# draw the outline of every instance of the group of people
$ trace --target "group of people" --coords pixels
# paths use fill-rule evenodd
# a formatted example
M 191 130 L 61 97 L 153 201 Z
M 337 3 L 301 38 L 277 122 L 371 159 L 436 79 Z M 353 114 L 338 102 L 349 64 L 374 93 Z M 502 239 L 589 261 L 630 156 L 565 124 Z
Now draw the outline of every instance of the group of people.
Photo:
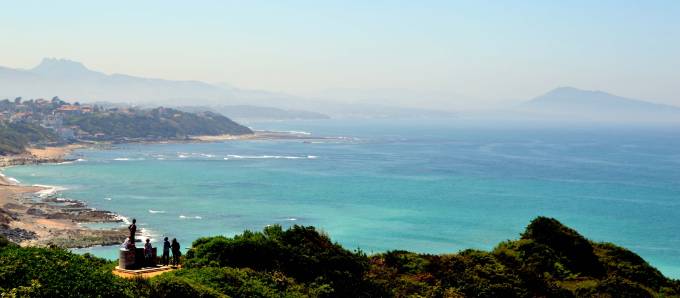
M 168 237 L 164 237 L 163 252 L 161 259 L 161 264 L 168 266 L 169 264 L 169 254 L 172 250 L 172 263 L 175 267 L 180 264 L 180 255 L 181 257 L 180 244 L 174 237 L 171 242 L 168 241 Z M 148 246 L 149 250 L 152 248 L 148 238 L 145 245 L 145 254 Z
M 179 243 L 174 237 L 171 242 L 165 236 L 163 246 L 163 253 L 161 259 L 161 264 L 167 267 L 170 263 L 170 252 L 172 252 L 172 265 L 177 267 L 180 263 L 181 252 Z M 133 219 L 131 224 L 128 228 L 130 232 L 129 236 L 121 246 L 121 249 L 131 250 L 135 250 L 135 236 L 137 228 L 136 225 L 136 219 Z M 153 247 L 150 242 L 150 238 L 147 238 L 144 245 L 144 256 L 146 264 L 153 264 Z

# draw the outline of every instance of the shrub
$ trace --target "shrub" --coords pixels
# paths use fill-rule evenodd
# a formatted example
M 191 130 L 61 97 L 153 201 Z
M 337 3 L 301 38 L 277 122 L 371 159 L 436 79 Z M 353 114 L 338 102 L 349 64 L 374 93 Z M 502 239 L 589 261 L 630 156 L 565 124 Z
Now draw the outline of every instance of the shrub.
M 23 293 L 28 291 L 32 297 L 62 297 L 71 296 L 90 297 L 94 296 L 103 297 L 121 297 L 128 296 L 130 289 L 129 283 L 112 275 L 111 271 L 104 268 L 105 260 L 93 257 L 88 255 L 84 256 L 77 255 L 61 249 L 31 248 L 23 248 L 12 246 L 0 248 L 0 287 L 4 293 Z
M 552 218 L 542 217 L 538 217 L 531 222 L 522 235 L 521 239 L 528 239 L 547 246 L 560 255 L 564 257 L 566 266 L 571 272 L 582 274 L 589 276 L 602 276 L 604 273 L 604 269 L 594 252 L 590 242 L 574 230 L 565 226 L 558 221 Z
M 301 282 L 310 283 L 329 284 L 338 295 L 354 296 L 367 294 L 373 291 L 373 286 L 363 279 L 364 274 L 368 267 L 368 258 L 360 252 L 353 252 L 346 250 L 336 243 L 331 242 L 329 237 L 318 232 L 312 227 L 294 226 L 284 231 L 280 226 L 266 227 L 263 232 L 245 232 L 232 238 L 221 237 L 203 238 L 194 242 L 193 247 L 187 254 L 186 267 L 195 268 L 209 266 L 248 268 L 260 271 L 279 271 Z

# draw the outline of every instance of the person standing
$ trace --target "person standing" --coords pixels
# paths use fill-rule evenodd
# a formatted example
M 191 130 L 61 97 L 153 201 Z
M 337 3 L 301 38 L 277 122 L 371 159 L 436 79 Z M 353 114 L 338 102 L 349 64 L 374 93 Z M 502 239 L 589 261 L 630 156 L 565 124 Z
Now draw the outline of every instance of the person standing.
M 153 254 L 152 249 L 153 251 L 153 248 L 150 242 L 150 240 L 148 237 L 144 246 L 144 252 L 145 262 L 147 266 L 152 266 L 153 264 L 152 260 Z
M 169 262 L 169 256 L 171 245 L 172 244 L 168 241 L 168 237 L 166 237 L 164 238 L 163 249 L 163 253 L 161 261 L 164 266 L 168 266 Z
M 180 263 L 180 258 L 181 254 L 180 249 L 180 245 L 176 239 L 177 238 L 173 238 L 171 245 L 171 248 L 173 256 L 173 264 L 174 266 L 178 266 Z

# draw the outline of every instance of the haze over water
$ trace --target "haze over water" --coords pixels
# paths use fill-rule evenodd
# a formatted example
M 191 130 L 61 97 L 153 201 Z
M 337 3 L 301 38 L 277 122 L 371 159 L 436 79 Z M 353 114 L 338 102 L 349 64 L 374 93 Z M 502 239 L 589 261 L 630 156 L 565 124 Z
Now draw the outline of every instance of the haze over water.
M 593 240 L 611 242 L 633 250 L 670 277 L 680 278 L 680 149 L 680 131 L 675 127 L 650 127 L 585 125 L 556 128 L 537 123 L 484 125 L 462 121 L 378 120 L 326 120 L 320 121 L 258 123 L 250 125 L 257 129 L 306 131 L 314 135 L 336 137 L 324 140 L 265 140 L 194 144 L 138 144 L 118 145 L 112 150 L 84 149 L 75 153 L 82 160 L 68 164 L 12 167 L 3 172 L 25 183 L 65 186 L 62 196 L 86 201 L 90 206 L 137 218 L 141 228 L 157 242 L 162 236 L 177 237 L 185 248 L 199 236 L 236 235 L 245 229 L 260 230 L 267 225 L 314 225 L 348 248 L 360 248 L 368 253 L 396 249 L 435 253 L 448 253 L 469 248 L 489 250 L 503 240 L 517 238 L 532 218 L 541 215 L 554 217 Z M 86 249 L 100 256 L 116 256 L 115 248 Z

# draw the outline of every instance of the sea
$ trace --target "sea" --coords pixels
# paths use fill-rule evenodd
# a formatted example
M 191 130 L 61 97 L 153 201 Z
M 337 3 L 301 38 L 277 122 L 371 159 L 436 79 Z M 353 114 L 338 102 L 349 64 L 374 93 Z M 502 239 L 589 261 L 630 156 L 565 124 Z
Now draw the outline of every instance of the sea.
M 553 217 L 594 241 L 611 242 L 635 251 L 669 277 L 680 278 L 680 127 L 660 125 L 604 124 L 476 121 L 460 119 L 351 119 L 266 122 L 248 123 L 254 129 L 291 133 L 300 137 L 295 139 L 245 140 L 208 143 L 124 144 L 102 149 L 80 149 L 71 154 L 77 161 L 60 164 L 10 167 L 3 173 L 27 184 L 52 185 L 61 197 L 85 201 L 91 207 L 118 213 L 127 221 L 135 217 L 143 233 L 157 246 L 163 237 L 177 238 L 186 250 L 196 238 L 217 235 L 233 236 L 245 230 L 258 231 L 269 225 L 313 225 L 349 250 L 359 249 L 369 254 L 393 250 L 406 250 L 424 253 L 453 253 L 466 249 L 492 250 L 499 242 L 518 238 L 530 221 L 537 216 Z M 113 259 L 117 257 L 116 247 L 96 247 L 75 250 Z M 91 228 L 104 228 L 108 225 L 92 224 Z

